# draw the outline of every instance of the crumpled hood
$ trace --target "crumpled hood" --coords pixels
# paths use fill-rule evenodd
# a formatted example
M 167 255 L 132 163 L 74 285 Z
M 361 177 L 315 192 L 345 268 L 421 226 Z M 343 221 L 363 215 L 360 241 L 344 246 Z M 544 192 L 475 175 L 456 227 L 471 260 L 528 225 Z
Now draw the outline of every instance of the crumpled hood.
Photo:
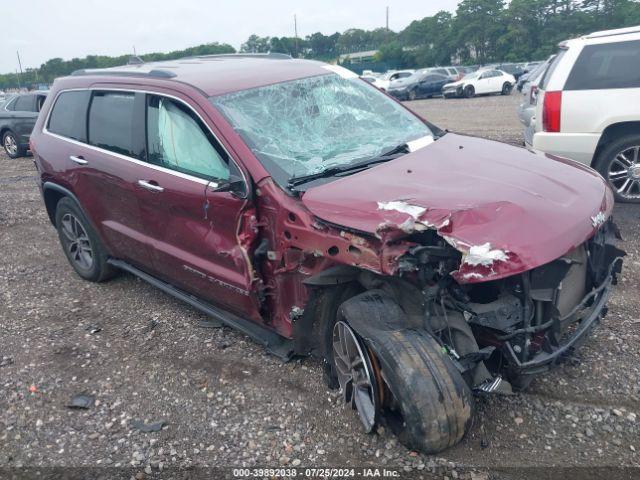
M 594 170 L 569 160 L 552 157 L 502 143 L 449 133 L 430 145 L 391 161 L 358 173 L 306 190 L 301 201 L 317 217 L 333 224 L 376 235 L 384 241 L 398 238 L 414 231 L 432 228 L 463 254 L 461 268 L 452 275 L 460 282 L 473 282 L 497 279 L 525 271 L 557 259 L 592 236 L 595 231 L 610 215 L 613 205 L 613 195 L 603 179 Z

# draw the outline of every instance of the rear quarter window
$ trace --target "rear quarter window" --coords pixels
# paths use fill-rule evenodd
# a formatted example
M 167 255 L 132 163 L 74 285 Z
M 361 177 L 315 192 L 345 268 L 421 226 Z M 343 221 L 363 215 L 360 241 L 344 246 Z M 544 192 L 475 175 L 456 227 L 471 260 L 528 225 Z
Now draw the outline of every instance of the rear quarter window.
M 585 46 L 576 61 L 566 82 L 564 90 L 583 90 L 602 89 L 635 88 L 640 87 L 640 40 L 632 41 L 611 43 Z
M 558 65 L 567 51 L 566 49 L 561 49 L 546 70 L 540 82 L 540 89 L 546 91 L 548 83 Z
M 90 97 L 90 91 L 69 91 L 60 93 L 52 109 L 47 127 L 49 132 L 80 141 L 85 142 L 87 138 L 86 123 L 87 109 Z
M 94 92 L 89 111 L 89 123 L 88 142 L 92 145 L 124 155 L 134 156 L 134 127 L 133 129 L 135 95 L 131 93 L 115 92 Z
M 16 111 L 31 112 L 35 112 L 35 104 L 33 95 L 23 95 L 19 96 L 13 104 L 13 110 Z

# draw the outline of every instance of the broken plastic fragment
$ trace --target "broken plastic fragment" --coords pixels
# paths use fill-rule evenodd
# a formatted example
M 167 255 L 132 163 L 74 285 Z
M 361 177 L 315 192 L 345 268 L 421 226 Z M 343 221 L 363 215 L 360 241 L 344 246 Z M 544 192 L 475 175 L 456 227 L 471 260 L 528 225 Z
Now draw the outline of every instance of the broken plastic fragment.
M 606 215 L 601 211 L 596 215 L 592 217 L 591 218 L 592 224 L 594 228 L 597 228 L 603 224 L 606 220 Z
M 72 397 L 71 403 L 67 405 L 68 408 L 73 409 L 86 409 L 90 408 L 93 404 L 95 399 L 93 396 L 84 394 L 79 394 Z
M 491 245 L 488 241 L 487 243 L 470 247 L 468 253 L 465 255 L 463 263 L 473 266 L 481 265 L 484 266 L 490 266 L 497 261 L 507 261 L 508 257 L 505 251 L 497 249 L 491 249 Z

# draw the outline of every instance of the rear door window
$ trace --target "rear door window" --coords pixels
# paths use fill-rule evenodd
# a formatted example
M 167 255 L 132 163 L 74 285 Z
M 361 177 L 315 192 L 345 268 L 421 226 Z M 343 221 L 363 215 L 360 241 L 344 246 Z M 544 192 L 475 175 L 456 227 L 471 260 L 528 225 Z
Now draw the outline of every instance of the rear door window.
M 540 82 L 539 88 L 542 90 L 546 90 L 549 80 L 553 74 L 553 73 L 562 59 L 567 50 L 566 48 L 560 50 L 556 56 L 552 61 L 549 66 L 546 70 Z
M 89 129 L 88 136 L 88 143 L 95 146 L 121 154 L 134 157 L 134 133 L 138 130 L 134 128 L 134 101 L 135 97 L 134 93 L 116 92 L 94 92 L 91 102 L 88 125 Z
M 229 166 L 225 152 L 219 145 L 211 133 L 192 110 L 180 102 L 161 96 L 149 95 L 147 106 L 147 160 L 153 164 L 208 180 L 228 180 L 230 176 Z
M 47 128 L 50 132 L 80 141 L 85 142 L 87 138 L 86 117 L 87 119 L 87 109 L 90 97 L 90 91 L 69 91 L 60 93 L 51 112 Z
M 640 87 L 640 39 L 635 41 L 619 42 L 585 46 L 576 61 L 565 85 L 564 90 L 583 90 L 602 89 L 635 88 Z
M 16 100 L 13 105 L 13 111 L 30 112 L 36 112 L 34 99 L 34 95 L 20 95 Z

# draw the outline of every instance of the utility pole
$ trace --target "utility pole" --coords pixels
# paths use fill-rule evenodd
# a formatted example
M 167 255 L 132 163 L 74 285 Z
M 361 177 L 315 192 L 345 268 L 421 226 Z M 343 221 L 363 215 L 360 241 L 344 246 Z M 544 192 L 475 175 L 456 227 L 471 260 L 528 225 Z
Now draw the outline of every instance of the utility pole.
M 389 8 L 387 5 L 386 10 L 386 29 L 388 32 L 389 28 Z
M 294 25 L 295 45 L 295 57 L 298 57 L 298 40 L 297 21 L 297 17 L 295 13 L 294 16 Z
M 134 56 L 137 56 L 135 45 L 133 45 L 133 52 Z
M 21 80 L 22 72 L 21 61 L 19 53 L 19 51 L 16 51 L 17 55 L 18 62 L 19 66 L 19 70 L 18 79 L 19 88 L 21 88 Z

